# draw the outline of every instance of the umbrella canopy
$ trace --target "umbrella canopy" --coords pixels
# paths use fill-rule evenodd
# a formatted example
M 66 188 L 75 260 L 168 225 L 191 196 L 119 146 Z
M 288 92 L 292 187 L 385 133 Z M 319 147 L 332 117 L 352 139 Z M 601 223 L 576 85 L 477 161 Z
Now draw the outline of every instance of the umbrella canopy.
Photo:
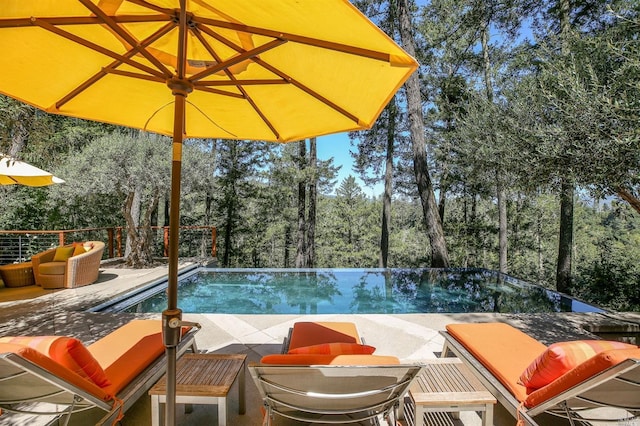
M 31 165 L 0 153 L 0 185 L 10 185 L 17 184 L 29 186 L 44 186 L 51 185 L 55 183 L 64 183 L 64 180 L 56 177 L 50 173 Z
M 185 110 L 184 136 L 235 139 L 249 139 L 285 142 L 342 131 L 348 131 L 370 127 L 393 94 L 416 68 L 417 63 L 346 0 L 301 1 L 265 0 L 247 1 L 187 0 L 184 77 L 178 77 L 178 60 L 180 47 L 179 0 L 60 0 L 53 2 L 37 0 L 4 1 L 0 13 L 0 24 L 3 53 L 0 57 L 0 92 L 50 112 L 132 127 L 168 135 L 173 134 L 173 91 L 180 90 L 189 94 Z
M 417 63 L 346 0 L 4 0 L 0 9 L 0 92 L 49 112 L 117 124 L 173 136 L 170 214 L 168 305 L 163 315 L 163 336 L 168 354 L 166 419 L 169 425 L 175 423 L 175 348 L 178 342 L 181 313 L 177 305 L 179 206 L 183 137 L 200 137 L 288 142 L 310 137 L 371 127 L 388 101 L 417 67 Z

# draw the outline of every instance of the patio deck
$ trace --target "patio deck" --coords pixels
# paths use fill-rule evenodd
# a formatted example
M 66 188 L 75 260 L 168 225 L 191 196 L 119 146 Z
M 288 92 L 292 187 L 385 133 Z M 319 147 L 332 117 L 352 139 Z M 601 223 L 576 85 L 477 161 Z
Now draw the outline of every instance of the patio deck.
M 376 353 L 394 355 L 407 362 L 437 357 L 444 342 L 438 333 L 449 323 L 499 321 L 508 322 L 547 344 L 563 340 L 595 337 L 584 328 L 594 324 L 630 320 L 640 324 L 640 314 L 620 314 L 618 320 L 598 314 L 550 313 L 545 314 L 450 314 L 356 315 L 240 315 L 218 314 L 185 314 L 184 319 L 201 323 L 203 327 L 196 337 L 199 350 L 207 352 L 248 354 L 247 362 L 258 361 L 264 355 L 278 352 L 290 326 L 300 320 L 330 320 L 355 322 L 367 343 L 377 348 Z M 159 314 L 114 314 L 85 312 L 90 308 L 168 274 L 166 266 L 140 270 L 116 268 L 105 264 L 101 271 L 99 281 L 92 285 L 75 289 L 55 290 L 43 290 L 37 287 L 32 288 L 0 289 L 0 335 L 68 335 L 76 337 L 88 344 L 96 340 L 135 317 L 159 318 Z M 237 391 L 232 389 L 229 402 L 229 424 L 234 426 L 257 425 L 261 423 L 260 400 L 257 390 L 249 377 L 247 383 L 247 414 L 238 416 Z M 177 409 L 179 425 L 213 424 L 217 411 L 209 406 L 195 406 L 191 414 L 183 414 Z M 149 396 L 143 398 L 125 415 L 122 424 L 140 426 L 151 425 Z M 72 417 L 71 425 L 91 424 L 92 413 Z M 465 413 L 460 424 L 479 425 L 481 420 L 473 413 Z M 0 417 L 0 425 L 25 424 L 6 414 Z M 501 421 L 499 408 L 495 419 L 497 425 L 515 423 L 511 417 Z M 27 424 L 38 425 L 47 423 L 38 421 Z

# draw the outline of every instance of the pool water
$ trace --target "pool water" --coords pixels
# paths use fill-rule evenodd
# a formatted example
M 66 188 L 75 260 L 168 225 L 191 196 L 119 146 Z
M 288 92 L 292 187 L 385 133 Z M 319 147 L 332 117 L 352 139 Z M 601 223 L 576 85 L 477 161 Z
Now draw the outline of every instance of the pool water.
M 572 312 L 603 312 L 599 308 L 554 292 L 493 271 L 481 269 L 222 269 L 202 268 L 179 281 L 178 306 L 186 313 L 273 314 L 380 314 L 427 313 L 474 313 L 485 312 L 508 313 Z M 128 307 L 119 309 L 131 312 L 160 312 L 167 307 L 166 280 L 163 285 L 157 285 L 142 296 L 132 296 Z

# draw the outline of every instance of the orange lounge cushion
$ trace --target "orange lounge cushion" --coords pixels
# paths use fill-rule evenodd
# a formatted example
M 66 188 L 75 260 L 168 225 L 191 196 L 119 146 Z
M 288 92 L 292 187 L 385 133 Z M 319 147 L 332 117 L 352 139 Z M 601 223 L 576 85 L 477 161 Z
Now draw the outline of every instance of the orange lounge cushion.
M 61 365 L 82 377 L 93 382 L 100 387 L 105 387 L 111 384 L 105 372 L 97 361 L 80 341 L 74 338 L 63 336 L 19 336 L 15 337 L 6 337 L 0 338 L 0 342 L 15 344 L 31 348 L 47 356 Z
M 617 349 L 601 352 L 566 373 L 548 385 L 533 392 L 529 395 L 525 401 L 525 406 L 529 408 L 534 407 L 546 401 L 555 396 L 560 394 L 594 376 L 628 359 L 640 359 L 640 348 L 636 347 L 633 349 Z
M 66 268 L 66 262 L 46 262 L 40 264 L 38 269 L 40 274 L 45 275 L 64 275 Z
M 264 356 L 261 360 L 261 364 L 282 365 L 396 365 L 400 364 L 399 359 L 393 356 L 369 355 L 352 355 L 318 354 L 273 354 Z
M 73 255 L 74 250 L 74 246 L 62 246 L 64 247 L 60 247 L 56 248 L 53 260 L 53 262 L 64 262 Z
M 368 345 L 364 345 L 353 343 L 325 343 L 316 345 L 300 347 L 289 350 L 288 354 L 331 354 L 335 355 L 348 354 L 373 354 L 376 348 Z
M 119 392 L 159 357 L 164 353 L 165 349 L 162 337 L 162 326 L 161 320 L 133 320 L 87 347 L 89 351 L 104 369 L 112 384 L 104 390 L 115 395 Z M 183 333 L 189 329 L 183 328 Z
M 546 346 L 530 336 L 507 324 L 501 323 L 466 323 L 464 324 L 450 324 L 446 327 L 448 332 L 454 337 L 510 391 L 518 401 L 523 401 L 528 397 L 524 386 L 518 383 L 518 378 L 537 356 L 546 350 Z
M 102 400 L 107 401 L 113 397 L 91 381 L 87 380 L 69 369 L 65 367 L 33 348 L 21 345 L 9 343 L 0 343 L 0 353 L 14 353 L 49 372 L 54 376 L 59 378 L 79 388 L 84 390 Z
M 312 346 L 325 343 L 362 343 L 355 324 L 350 322 L 298 322 L 294 324 L 289 343 L 289 350 L 308 346 Z
M 579 340 L 575 341 L 559 342 L 551 345 L 531 363 L 521 375 L 519 379 L 519 383 L 525 386 L 528 394 L 549 384 L 564 374 L 590 358 L 601 352 L 614 349 L 633 349 L 637 346 L 615 341 L 597 340 Z

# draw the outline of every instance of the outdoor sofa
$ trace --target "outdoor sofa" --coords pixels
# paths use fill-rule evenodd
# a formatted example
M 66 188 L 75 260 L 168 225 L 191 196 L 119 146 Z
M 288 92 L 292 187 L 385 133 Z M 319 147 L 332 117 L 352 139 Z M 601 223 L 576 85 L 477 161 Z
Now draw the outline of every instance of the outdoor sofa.
M 86 241 L 53 248 L 32 256 L 31 261 L 36 284 L 46 289 L 57 288 L 74 288 L 94 283 L 98 279 L 100 266 L 105 244 L 100 241 Z
M 640 414 L 640 348 L 620 342 L 593 340 L 562 342 L 547 346 L 519 330 L 505 323 L 471 323 L 467 324 L 449 324 L 443 333 L 445 340 L 442 357 L 452 353 L 462 360 L 506 409 L 523 424 L 534 426 L 538 424 L 536 417 L 546 413 L 566 418 L 573 424 L 588 418 L 591 409 L 606 407 L 604 415 L 608 421 L 624 421 Z M 623 419 L 611 418 L 620 415 Z
M 20 336 L 0 338 L 0 409 L 5 412 L 60 416 L 62 424 L 66 424 L 72 414 L 94 408 L 102 410 L 107 414 L 95 424 L 112 424 L 122 417 L 126 411 L 165 373 L 167 363 L 160 320 L 133 320 L 90 345 L 86 346 L 76 339 L 63 336 Z M 182 327 L 183 337 L 177 349 L 178 358 L 189 349 L 196 352 L 195 337 L 196 328 Z

